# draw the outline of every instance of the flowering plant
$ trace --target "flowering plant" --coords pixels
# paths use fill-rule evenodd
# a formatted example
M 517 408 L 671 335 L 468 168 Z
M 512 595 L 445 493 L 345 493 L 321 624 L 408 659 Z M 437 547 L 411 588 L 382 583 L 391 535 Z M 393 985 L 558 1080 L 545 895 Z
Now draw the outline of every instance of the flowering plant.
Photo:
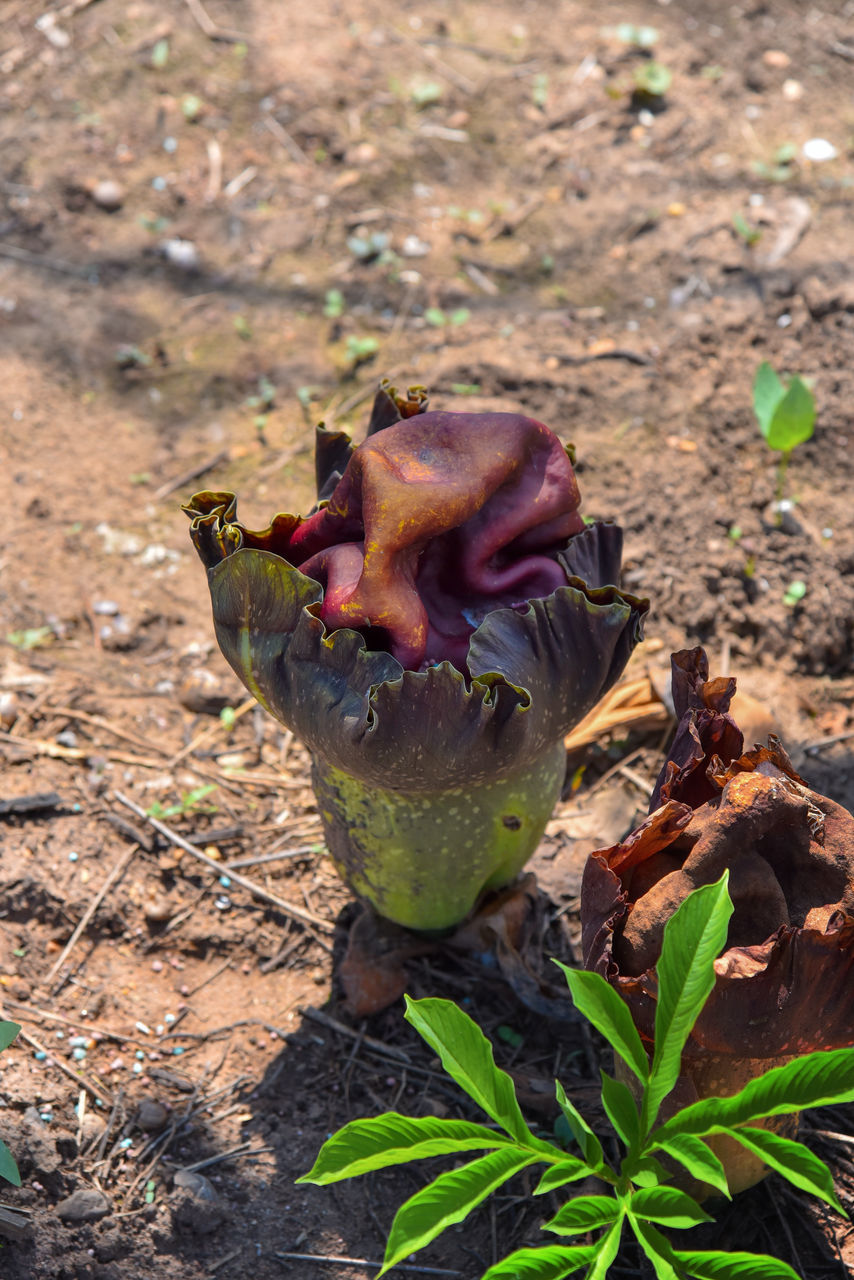
M 618 591 L 621 531 L 609 522 L 587 526 L 578 513 L 579 493 L 569 453 L 546 426 L 522 415 L 426 412 L 426 395 L 416 387 L 403 396 L 384 383 L 374 406 L 366 440 L 356 449 L 345 434 L 318 428 L 316 457 L 319 506 L 310 516 L 276 515 L 267 530 L 252 532 L 237 520 L 234 494 L 201 492 L 188 503 L 192 538 L 208 572 L 217 638 L 228 661 L 257 699 L 305 742 L 313 757 L 313 781 L 331 855 L 345 881 L 387 918 L 417 930 L 443 930 L 461 921 L 484 890 L 510 883 L 535 848 L 564 780 L 563 736 L 617 680 L 638 638 L 647 604 Z

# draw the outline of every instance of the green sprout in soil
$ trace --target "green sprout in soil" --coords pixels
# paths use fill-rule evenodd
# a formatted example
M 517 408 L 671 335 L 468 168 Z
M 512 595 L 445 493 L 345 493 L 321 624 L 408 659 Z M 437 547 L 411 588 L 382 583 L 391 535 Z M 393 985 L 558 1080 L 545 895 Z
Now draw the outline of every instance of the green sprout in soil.
M 803 580 L 793 580 L 787 587 L 783 595 L 783 602 L 787 607 L 794 608 L 805 596 L 808 590 L 807 585 Z
M 182 793 L 181 800 L 176 803 L 165 806 L 156 801 L 146 812 L 150 816 L 161 820 L 178 816 L 182 817 L 199 814 L 214 814 L 217 810 L 216 804 L 204 803 L 207 796 L 217 788 L 214 784 L 205 784 Z
M 733 227 L 736 233 L 748 248 L 752 248 L 761 241 L 762 231 L 756 225 L 748 222 L 740 212 L 736 212 L 733 216 L 732 221 Z
M 21 1178 L 15 1161 L 9 1149 L 0 1138 L 0 1177 L 16 1186 L 21 1186 Z M 5 1050 L 14 1041 L 21 1029 L 19 1024 L 9 1021 L 0 1021 L 0 1051 Z
M 663 64 L 651 59 L 635 69 L 634 74 L 634 90 L 636 94 L 654 100 L 664 98 L 672 83 L 672 72 Z
M 660 1229 L 678 1230 L 713 1221 L 695 1197 L 675 1184 L 674 1165 L 682 1167 L 678 1176 L 705 1195 L 731 1196 L 723 1166 L 706 1139 L 726 1134 L 802 1191 L 808 1191 L 845 1216 L 828 1168 L 807 1146 L 763 1127 L 766 1118 L 854 1100 L 854 1048 L 815 1052 L 773 1068 L 731 1096 L 701 1099 L 661 1120 L 661 1109 L 679 1078 L 683 1047 L 715 983 L 714 961 L 725 944 L 732 907 L 725 874 L 719 881 L 691 892 L 667 923 L 659 962 L 654 1044 L 651 1062 L 626 1004 L 600 974 L 563 968 L 576 1008 L 610 1043 L 633 1087 L 602 1070 L 602 1105 L 625 1153 L 617 1168 L 607 1161 L 599 1138 L 556 1081 L 556 1098 L 574 1145 L 571 1151 L 533 1133 L 523 1118 L 510 1076 L 495 1066 L 491 1045 L 475 1023 L 452 1002 L 436 998 L 407 1001 L 406 1018 L 440 1059 L 445 1070 L 486 1113 L 495 1128 L 458 1119 L 412 1118 L 395 1113 L 352 1121 L 324 1144 L 311 1171 L 297 1181 L 323 1185 L 413 1160 L 446 1154 L 462 1161 L 469 1152 L 486 1152 L 441 1174 L 402 1205 L 391 1226 L 381 1275 L 455 1224 L 516 1173 L 538 1163 L 547 1166 L 532 1194 L 541 1195 L 589 1177 L 608 1190 L 571 1197 L 543 1227 L 563 1239 L 599 1232 L 593 1243 L 565 1243 L 520 1248 L 488 1269 L 482 1280 L 560 1280 L 583 1269 L 585 1280 L 602 1280 L 615 1260 L 627 1227 L 662 1280 L 799 1280 L 789 1264 L 764 1254 L 676 1248 Z
M 345 308 L 345 300 L 341 291 L 336 288 L 331 288 L 326 292 L 323 309 L 323 315 L 328 318 L 333 319 L 338 319 L 343 315 Z
M 766 360 L 757 369 L 753 386 L 753 407 L 761 433 L 771 449 L 780 452 L 774 503 L 777 514 L 777 523 L 782 525 L 782 503 L 787 472 L 791 454 L 795 447 L 811 438 L 813 434 L 816 414 L 814 397 L 808 385 L 799 376 L 793 376 L 786 386 Z

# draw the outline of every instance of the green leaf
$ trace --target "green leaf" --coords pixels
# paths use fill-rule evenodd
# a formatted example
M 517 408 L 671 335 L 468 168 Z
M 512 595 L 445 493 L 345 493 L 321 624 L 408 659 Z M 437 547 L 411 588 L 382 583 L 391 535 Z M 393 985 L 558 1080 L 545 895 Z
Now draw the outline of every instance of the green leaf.
M 4 1050 L 9 1047 L 21 1030 L 21 1025 L 11 1021 L 0 1021 L 0 1051 Z
M 589 1264 L 596 1254 L 597 1245 L 571 1246 L 550 1245 L 542 1248 L 522 1248 L 492 1266 L 484 1275 L 482 1280 L 562 1280 L 580 1268 Z
M 602 1102 L 609 1120 L 628 1149 L 634 1150 L 640 1145 L 640 1119 L 634 1098 L 627 1085 L 614 1079 L 602 1070 Z
M 534 1190 L 533 1195 L 541 1195 L 584 1177 L 595 1174 L 596 1170 L 584 1162 L 571 1157 L 566 1157 L 559 1162 L 547 1168 Z
M 734 1252 L 707 1251 L 693 1252 L 674 1250 L 673 1255 L 679 1266 L 697 1280 L 800 1280 L 797 1274 L 787 1263 L 768 1255 Z
M 760 364 L 755 376 L 753 387 L 753 407 L 761 433 L 766 439 L 777 407 L 787 393 L 779 377 L 770 364 L 765 361 Z
M 555 961 L 564 973 L 576 1008 L 608 1041 L 642 1083 L 646 1083 L 649 1073 L 649 1065 L 645 1051 L 627 1005 L 600 974 L 570 968 L 559 961 Z
M 423 1248 L 446 1228 L 463 1220 L 469 1212 L 514 1174 L 538 1159 L 535 1153 L 512 1147 L 492 1152 L 464 1166 L 444 1173 L 409 1199 L 396 1213 L 389 1235 L 380 1277 L 409 1254 Z
M 723 1164 L 702 1139 L 689 1134 L 675 1134 L 660 1144 L 662 1150 L 673 1159 L 677 1161 L 696 1179 L 712 1186 L 728 1198 L 731 1198 Z
M 773 1169 L 797 1187 L 820 1198 L 845 1217 L 848 1216 L 835 1193 L 833 1176 L 827 1166 L 805 1145 L 763 1128 L 745 1127 L 725 1130 L 728 1134 L 746 1148 L 759 1156 Z
M 568 1097 L 560 1081 L 556 1081 L 556 1098 L 559 1106 L 574 1137 L 580 1148 L 586 1162 L 595 1169 L 603 1165 L 603 1150 L 599 1140 L 589 1125 Z
M 633 1216 L 651 1221 L 672 1228 L 687 1228 L 713 1220 L 692 1197 L 683 1191 L 671 1186 L 659 1186 L 650 1188 L 643 1188 L 634 1193 L 630 1202 L 630 1211 Z
M 411 1118 L 392 1112 L 373 1118 L 358 1119 L 348 1124 L 324 1143 L 311 1170 L 296 1181 L 322 1185 L 363 1174 L 369 1171 L 426 1157 L 506 1146 L 510 1140 L 503 1135 L 480 1125 L 457 1120 L 445 1120 L 432 1117 Z
M 614 1196 L 595 1194 L 577 1196 L 566 1203 L 551 1220 L 543 1225 L 543 1229 L 548 1230 L 560 1235 L 570 1235 L 584 1233 L 612 1223 L 621 1215 L 621 1206 L 619 1200 Z
M 816 413 L 814 398 L 809 388 L 799 377 L 793 377 L 783 397 L 777 405 L 767 430 L 763 433 L 770 448 L 787 452 L 813 436 Z
M 586 1273 L 585 1280 L 601 1280 L 607 1273 L 618 1252 L 622 1232 L 623 1218 L 622 1214 L 604 1237 L 600 1237 L 595 1246 L 596 1250 L 594 1261 Z
M 738 1093 L 729 1097 L 704 1099 L 681 1110 L 655 1132 L 649 1145 L 653 1147 L 674 1134 L 708 1134 L 721 1127 L 735 1127 L 759 1118 L 797 1112 L 808 1108 L 854 1101 L 854 1048 L 846 1048 L 805 1055 L 783 1066 L 777 1067 L 752 1080 Z
M 632 1171 L 629 1178 L 637 1187 L 651 1187 L 668 1182 L 672 1177 L 659 1161 L 648 1154 L 631 1165 Z
M 17 1187 L 21 1187 L 21 1178 L 15 1161 L 9 1149 L 4 1142 L 0 1139 L 0 1176 L 4 1179 Z
M 647 1222 L 636 1219 L 630 1212 L 629 1219 L 634 1233 L 646 1256 L 652 1264 L 658 1280 L 681 1280 L 675 1268 L 672 1248 L 664 1236 Z
M 416 1001 L 406 996 L 406 1019 L 440 1058 L 444 1069 L 487 1114 L 518 1141 L 529 1147 L 534 1145 L 556 1155 L 555 1148 L 534 1138 L 527 1126 L 520 1110 L 511 1077 L 495 1066 L 492 1046 L 478 1026 L 452 1001 L 439 998 L 428 998 Z
M 727 889 L 728 872 L 717 883 L 700 887 L 684 900 L 665 926 L 661 954 L 657 965 L 658 993 L 655 1020 L 655 1050 L 643 1107 L 644 1131 L 648 1131 L 657 1116 L 661 1103 L 673 1088 L 679 1075 L 683 1047 L 702 1007 L 714 986 L 714 961 L 725 945 L 728 925 L 733 908 Z

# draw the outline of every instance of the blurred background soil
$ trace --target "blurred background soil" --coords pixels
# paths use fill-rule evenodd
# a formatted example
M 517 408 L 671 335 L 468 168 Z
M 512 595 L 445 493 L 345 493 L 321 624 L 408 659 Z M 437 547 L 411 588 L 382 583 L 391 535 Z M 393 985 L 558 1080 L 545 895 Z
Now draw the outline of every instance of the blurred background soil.
M 334 976 L 350 900 L 326 862 L 302 746 L 250 704 L 214 646 L 206 585 L 179 508 L 196 488 L 235 489 L 250 527 L 312 503 L 314 422 L 360 428 L 379 378 L 429 385 L 433 408 L 524 409 L 576 444 L 585 514 L 624 526 L 626 587 L 653 600 L 645 641 L 628 674 L 664 691 L 669 651 L 696 643 L 752 697 L 757 736 L 778 730 L 810 785 L 854 806 L 854 525 L 852 521 L 854 4 L 466 0 L 459 4 L 226 0 L 5 0 L 0 17 L 0 445 L 7 505 L 0 561 L 0 1007 L 27 1032 L 0 1063 L 0 1133 L 18 1157 L 25 1186 L 2 1197 L 27 1216 L 0 1246 L 3 1280 L 110 1280 L 373 1276 L 396 1205 L 425 1179 L 420 1167 L 328 1189 L 293 1186 L 328 1133 L 350 1118 L 393 1107 L 419 1114 L 469 1114 L 395 1007 L 364 1022 L 347 1017 Z M 657 728 L 601 735 L 571 757 L 568 789 L 535 863 L 544 900 L 543 947 L 572 955 L 580 868 L 589 849 L 614 842 L 643 810 L 667 737 Z M 546 1127 L 554 1071 L 595 1116 L 596 1046 L 573 1023 L 532 1012 L 494 971 L 441 956 L 414 963 L 410 991 L 465 999 Z M 847 1226 L 773 1179 L 721 1213 L 716 1242 L 777 1252 L 808 1278 L 851 1275 L 854 1246 Z M 815 437 L 792 455 L 783 525 L 772 512 L 776 467 L 751 415 L 752 376 L 763 359 L 811 381 L 819 410 Z M 509 1193 L 411 1263 L 472 1280 L 509 1249 L 536 1240 L 542 1213 L 519 1178 Z M 854 1192 L 850 1114 L 808 1121 L 850 1209 Z M 139 809 L 208 854 L 214 869 L 153 828 Z M 628 1250 L 614 1274 L 646 1276 L 645 1262 Z

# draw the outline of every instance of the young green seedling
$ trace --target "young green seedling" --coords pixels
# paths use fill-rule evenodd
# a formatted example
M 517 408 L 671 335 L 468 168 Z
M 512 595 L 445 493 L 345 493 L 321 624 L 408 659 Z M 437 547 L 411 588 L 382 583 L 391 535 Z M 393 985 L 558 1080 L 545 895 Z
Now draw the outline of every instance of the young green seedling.
M 786 475 L 791 454 L 795 447 L 813 436 L 816 413 L 814 398 L 810 389 L 800 377 L 793 376 L 786 387 L 768 362 L 763 362 L 756 371 L 753 387 L 753 407 L 762 434 L 771 450 L 780 451 L 775 498 L 778 525 L 782 523 L 782 512 L 780 507 L 783 497 Z
M 654 1044 L 651 1061 L 625 1003 L 601 975 L 563 967 L 576 1008 L 605 1036 L 638 1084 L 639 1099 L 625 1083 L 602 1071 L 602 1104 L 626 1154 L 617 1168 L 606 1162 L 601 1141 L 556 1081 L 556 1097 L 577 1149 L 565 1150 L 533 1133 L 522 1116 L 511 1078 L 494 1064 L 492 1046 L 473 1021 L 450 1001 L 434 998 L 407 1001 L 406 1017 L 440 1059 L 445 1070 L 488 1116 L 491 1126 L 453 1119 L 411 1118 L 395 1113 L 351 1122 L 324 1144 L 311 1171 L 297 1181 L 323 1185 L 416 1159 L 451 1154 L 459 1162 L 473 1151 L 483 1154 L 442 1174 L 404 1203 L 392 1223 L 381 1275 L 459 1221 L 514 1174 L 536 1163 L 545 1166 L 533 1195 L 550 1192 L 586 1178 L 597 1178 L 603 1190 L 570 1198 L 543 1227 L 568 1242 L 519 1249 L 487 1270 L 482 1280 L 561 1280 L 582 1270 L 585 1280 L 600 1280 L 610 1271 L 626 1229 L 633 1234 L 660 1280 L 799 1280 L 789 1264 L 769 1256 L 716 1250 L 680 1250 L 659 1230 L 689 1228 L 712 1219 L 695 1198 L 669 1183 L 674 1175 L 659 1162 L 662 1155 L 723 1196 L 730 1196 L 723 1166 L 704 1139 L 717 1134 L 729 1135 L 802 1190 L 813 1193 L 844 1215 L 829 1169 L 805 1146 L 758 1125 L 764 1117 L 795 1113 L 804 1108 L 854 1100 L 854 1049 L 812 1053 L 757 1077 L 732 1097 L 702 1099 L 659 1122 L 660 1110 L 678 1079 L 684 1045 L 715 982 L 714 961 L 725 944 L 732 906 L 725 877 L 690 894 L 666 925 L 659 964 Z M 592 1242 L 572 1243 L 572 1238 L 598 1233 Z
M 0 1138 L 0 1177 L 16 1186 L 21 1186 L 21 1178 L 15 1160 L 5 1143 Z M 0 1021 L 0 1051 L 5 1050 L 14 1041 L 21 1029 L 20 1025 L 10 1021 Z

